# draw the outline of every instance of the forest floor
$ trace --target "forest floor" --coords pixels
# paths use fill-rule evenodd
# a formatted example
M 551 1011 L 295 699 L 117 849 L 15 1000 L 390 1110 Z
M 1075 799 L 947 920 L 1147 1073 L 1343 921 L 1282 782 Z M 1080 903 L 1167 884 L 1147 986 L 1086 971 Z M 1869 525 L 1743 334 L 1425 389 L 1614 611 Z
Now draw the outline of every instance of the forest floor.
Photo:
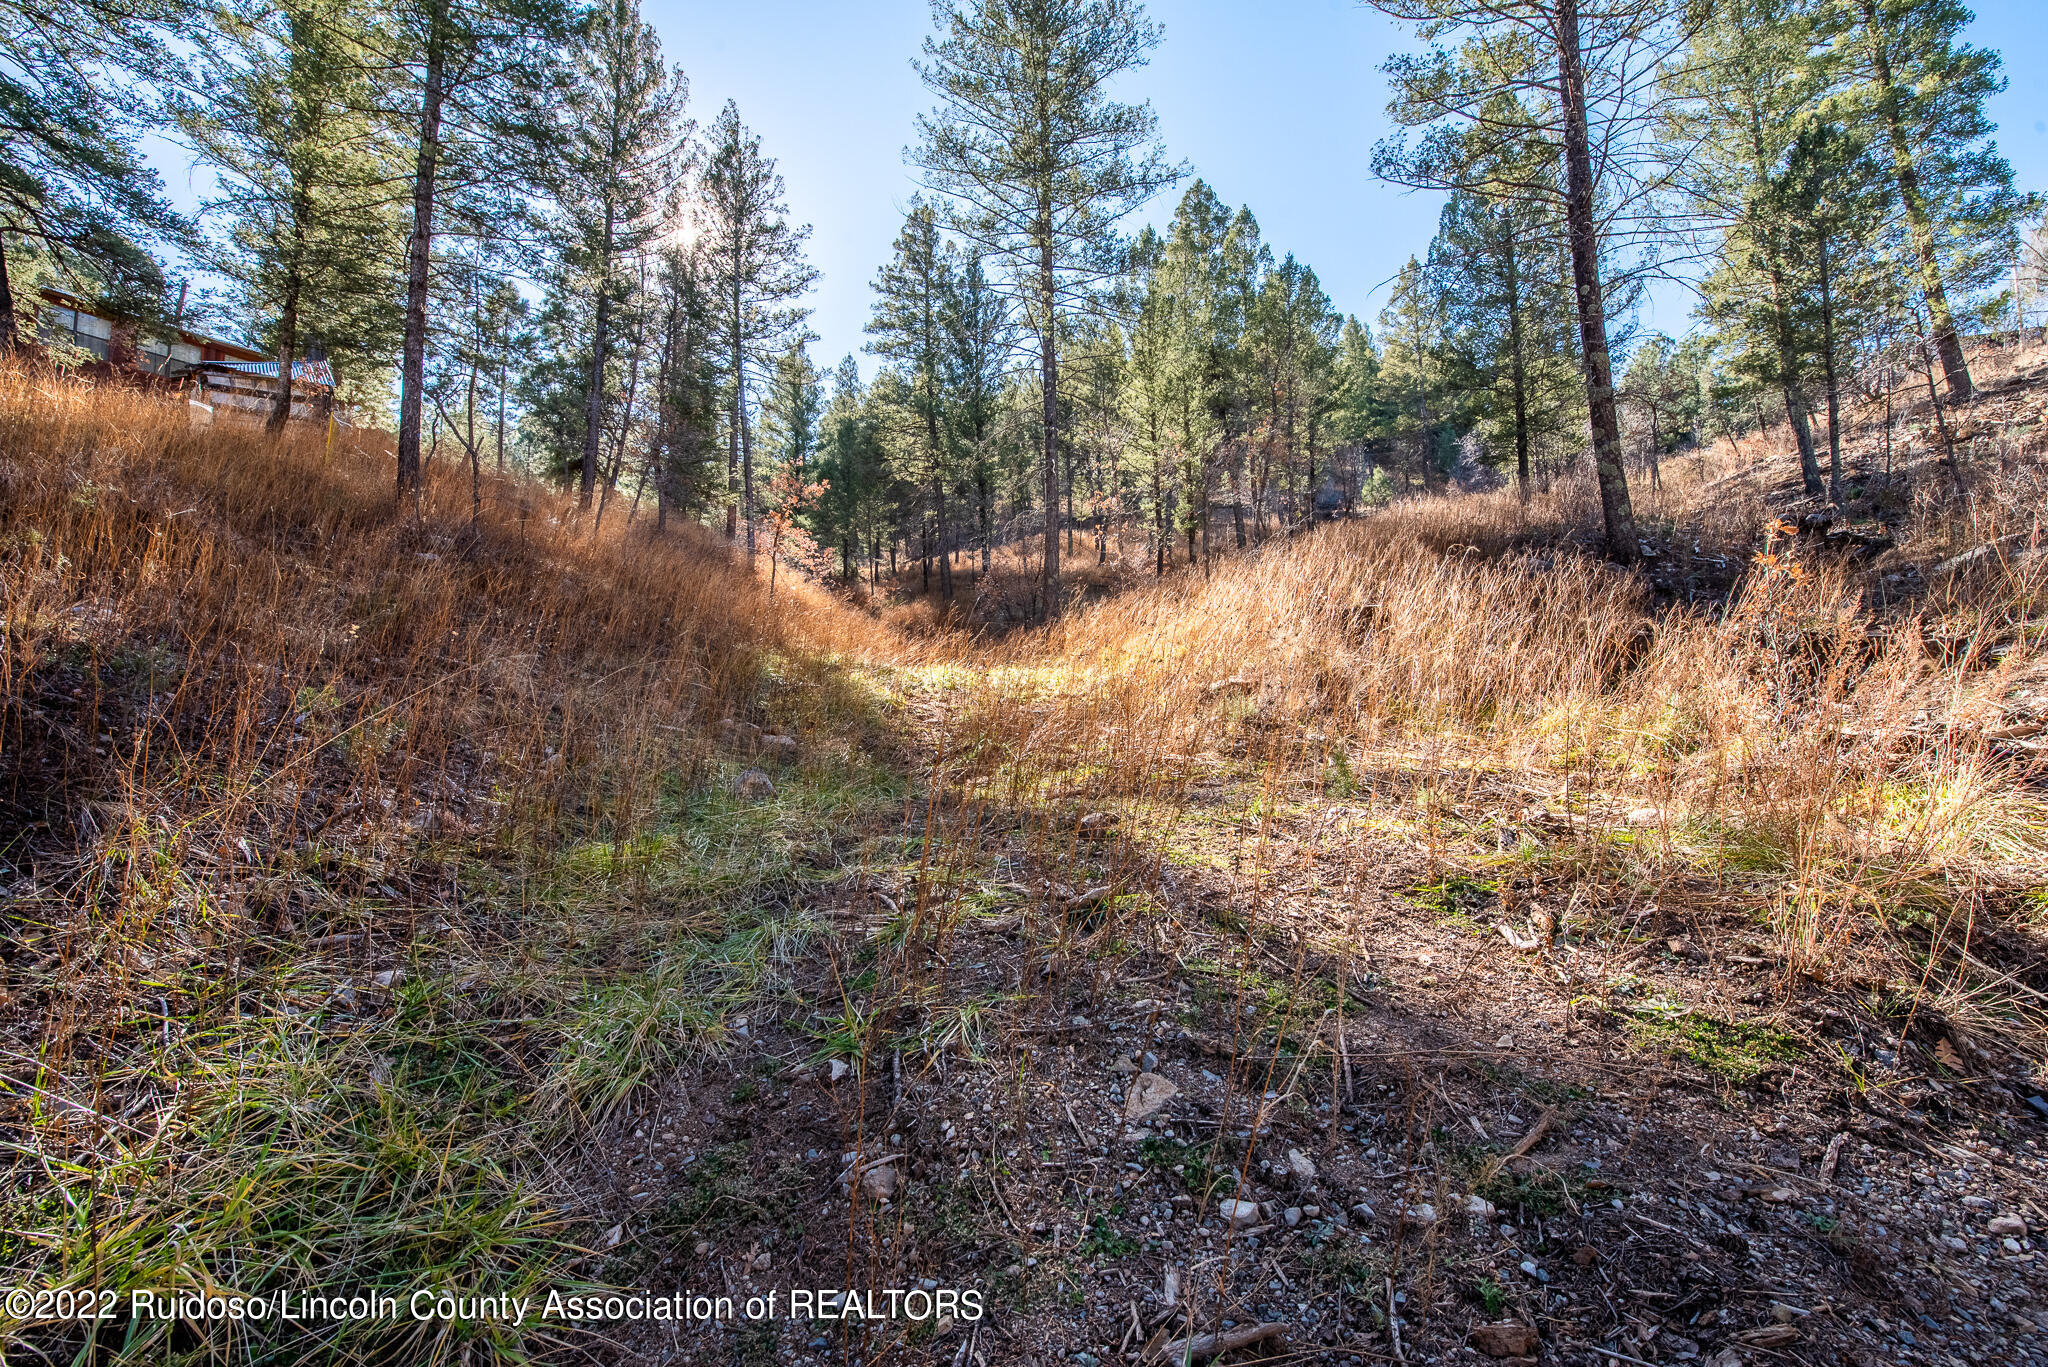
M 981 1364 L 1477 1362 L 2048 1363 L 2048 929 L 2041 505 L 2047 384 L 2024 368 L 1951 421 L 1966 458 L 1963 498 L 1909 409 L 1890 471 L 1869 415 L 1853 433 L 1849 507 L 1824 529 L 1767 439 L 1670 465 L 1641 505 L 1654 567 L 1627 575 L 1588 558 L 1585 491 L 1423 500 L 1156 585 L 1120 584 L 1060 627 L 995 643 L 889 630 L 814 593 L 773 601 L 719 558 L 492 493 L 472 522 L 466 478 L 440 470 L 417 517 L 390 518 L 382 464 L 186 431 L 29 376 L 0 378 L 0 567 L 7 575 L 3 997 L 8 1282 L 75 1296 L 0 1322 L 11 1360 Z M 398 1313 L 282 1322 L 78 1313 L 77 1291 L 393 1295 Z M 548 1296 L 704 1296 L 677 1320 L 547 1312 Z M 489 1304 L 432 1314 L 437 1295 L 531 1297 L 523 1316 Z

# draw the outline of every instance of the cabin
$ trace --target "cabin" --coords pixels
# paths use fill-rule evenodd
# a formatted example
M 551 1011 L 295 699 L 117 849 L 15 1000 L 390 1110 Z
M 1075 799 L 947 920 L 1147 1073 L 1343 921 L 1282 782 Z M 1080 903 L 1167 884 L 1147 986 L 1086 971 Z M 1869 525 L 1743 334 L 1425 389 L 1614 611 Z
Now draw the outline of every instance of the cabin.
M 267 418 L 276 402 L 278 369 L 276 358 L 227 340 L 178 327 L 168 338 L 136 337 L 133 327 L 96 313 L 89 303 L 62 290 L 41 288 L 40 337 L 46 346 L 80 349 L 115 377 L 148 377 L 177 384 L 211 416 L 222 413 Z M 306 359 L 293 364 L 294 390 L 291 417 L 296 420 L 325 420 L 334 410 L 332 369 L 324 359 Z

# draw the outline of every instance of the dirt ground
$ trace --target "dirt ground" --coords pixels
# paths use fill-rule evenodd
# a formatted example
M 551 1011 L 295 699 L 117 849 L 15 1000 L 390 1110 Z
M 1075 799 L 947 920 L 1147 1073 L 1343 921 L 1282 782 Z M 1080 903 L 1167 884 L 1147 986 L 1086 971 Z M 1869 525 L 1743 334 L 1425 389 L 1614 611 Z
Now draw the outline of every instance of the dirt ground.
M 1057 849 L 1027 827 L 984 831 L 972 867 L 841 880 L 820 907 L 837 927 L 717 1059 L 674 1077 L 638 1112 L 592 1142 L 588 1214 L 611 1227 L 599 1281 L 734 1295 L 830 1288 L 883 1293 L 841 1318 L 655 1327 L 589 1346 L 600 1358 L 647 1363 L 990 1363 L 1228 1362 L 1919 1363 L 2048 1361 L 2048 1272 L 2038 1254 L 2048 1110 L 1995 1061 L 1935 1025 L 1928 1048 L 1873 1034 L 1853 1007 L 1856 985 L 1793 981 L 1756 932 L 1717 923 L 1711 883 L 1590 907 L 1611 883 L 1543 873 L 1491 885 L 1447 875 L 1424 849 L 1375 842 L 1359 810 L 1310 802 L 1249 827 L 1180 822 L 1177 845 L 1229 847 L 1234 873 L 1157 862 L 1137 831 Z M 869 1022 L 923 1047 L 820 1062 L 821 1026 L 864 998 Z M 918 1315 L 928 1302 L 887 1298 L 888 1288 L 980 1292 L 983 1314 Z M 948 924 L 921 963 L 890 956 L 910 908 Z M 1528 849 L 1571 841 L 1570 823 L 1528 812 L 1510 833 Z M 1505 903 L 1550 937 L 1499 931 Z M 1230 789 L 1214 780 L 1195 791 L 1226 807 Z M 1926 1076 L 1926 1050 L 1953 1065 Z

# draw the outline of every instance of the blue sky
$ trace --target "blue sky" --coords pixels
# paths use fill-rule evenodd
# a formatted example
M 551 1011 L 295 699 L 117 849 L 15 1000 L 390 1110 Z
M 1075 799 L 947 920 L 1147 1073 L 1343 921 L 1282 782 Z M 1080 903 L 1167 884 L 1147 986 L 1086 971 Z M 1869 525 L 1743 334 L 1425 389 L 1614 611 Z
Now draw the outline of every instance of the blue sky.
M 1170 156 L 1186 161 L 1230 203 L 1249 205 L 1276 254 L 1291 251 L 1315 269 L 1337 308 L 1373 320 L 1386 299 L 1383 284 L 1409 255 L 1422 252 L 1434 230 L 1438 200 L 1378 183 L 1369 172 L 1371 148 L 1388 130 L 1382 60 L 1411 41 L 1402 28 L 1352 0 L 1152 0 L 1148 10 L 1166 31 L 1152 64 L 1123 82 L 1125 97 L 1152 100 Z M 794 218 L 813 224 L 811 255 L 822 276 L 813 298 L 816 359 L 826 367 L 862 345 L 871 277 L 886 255 L 916 181 L 902 162 L 915 115 L 930 103 L 910 64 L 931 24 L 925 0 L 764 0 L 714 5 L 673 0 L 642 0 L 670 55 L 692 78 L 692 112 L 702 124 L 730 97 L 781 165 Z M 1991 105 L 2000 143 L 2022 189 L 2048 190 L 2048 10 L 2043 0 L 1981 0 L 1969 38 L 2003 53 L 2010 88 Z M 1689 301 L 1679 289 L 1655 294 L 1647 326 L 1684 332 Z M 175 197 L 189 203 L 196 189 L 181 154 L 163 147 L 158 158 Z M 1171 214 L 1170 193 L 1147 212 L 1155 221 Z

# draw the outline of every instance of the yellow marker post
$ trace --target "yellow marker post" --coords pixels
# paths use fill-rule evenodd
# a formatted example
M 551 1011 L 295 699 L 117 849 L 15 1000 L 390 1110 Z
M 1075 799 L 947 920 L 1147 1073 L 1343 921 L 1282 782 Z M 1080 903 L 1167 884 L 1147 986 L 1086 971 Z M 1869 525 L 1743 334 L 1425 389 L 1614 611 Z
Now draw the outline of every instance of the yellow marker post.
M 336 418 L 330 411 L 327 427 L 325 453 L 323 459 L 323 464 L 331 464 L 332 455 L 336 430 Z

